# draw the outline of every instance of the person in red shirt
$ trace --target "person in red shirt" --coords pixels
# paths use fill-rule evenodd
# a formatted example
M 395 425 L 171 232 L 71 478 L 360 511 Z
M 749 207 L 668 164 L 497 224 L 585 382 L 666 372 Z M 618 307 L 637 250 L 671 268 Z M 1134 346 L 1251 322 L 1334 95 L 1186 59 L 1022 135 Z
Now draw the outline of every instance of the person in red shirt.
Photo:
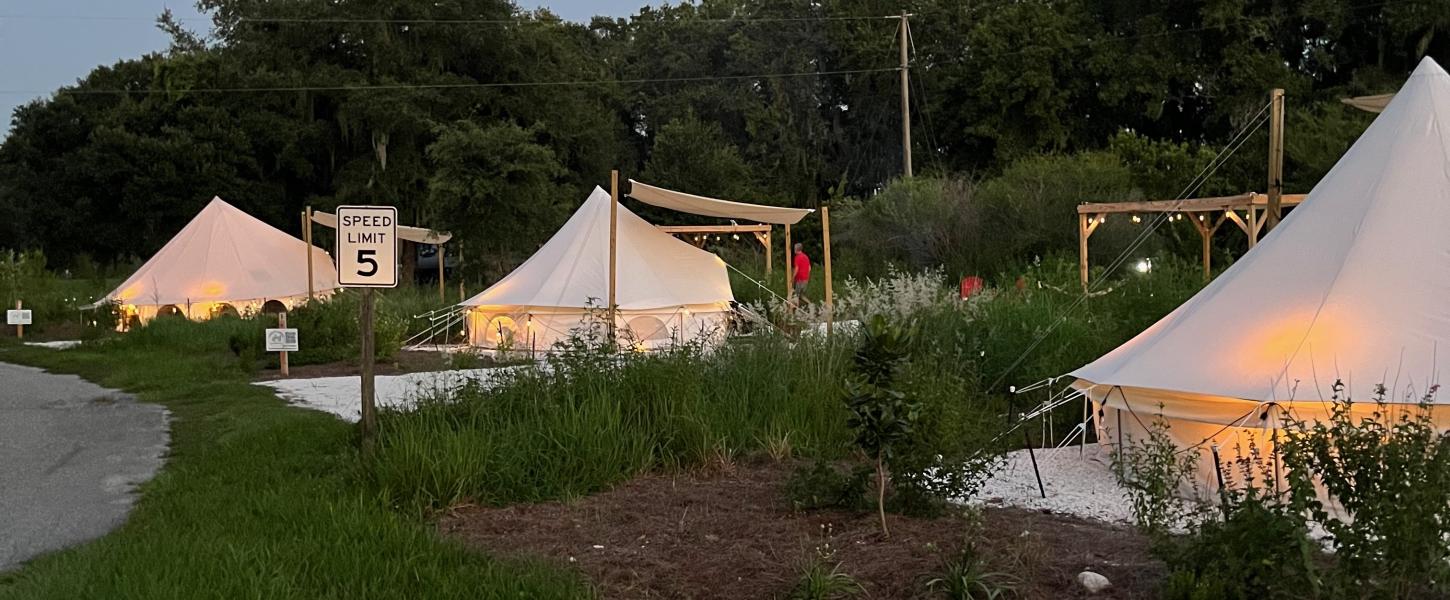
M 807 255 L 803 252 L 803 244 L 797 243 L 794 246 L 794 254 L 792 263 L 793 279 L 793 287 L 794 293 L 798 301 L 806 301 L 805 292 L 810 276 L 810 261 Z

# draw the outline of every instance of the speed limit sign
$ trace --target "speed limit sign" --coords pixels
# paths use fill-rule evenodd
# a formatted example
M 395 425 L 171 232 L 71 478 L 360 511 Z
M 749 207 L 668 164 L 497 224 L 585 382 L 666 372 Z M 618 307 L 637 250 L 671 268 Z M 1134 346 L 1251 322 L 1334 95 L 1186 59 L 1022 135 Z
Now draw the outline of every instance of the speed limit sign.
M 337 208 L 338 228 L 338 242 L 337 263 L 339 284 L 345 287 L 391 288 L 397 286 L 397 212 L 395 207 L 373 206 L 341 206 Z

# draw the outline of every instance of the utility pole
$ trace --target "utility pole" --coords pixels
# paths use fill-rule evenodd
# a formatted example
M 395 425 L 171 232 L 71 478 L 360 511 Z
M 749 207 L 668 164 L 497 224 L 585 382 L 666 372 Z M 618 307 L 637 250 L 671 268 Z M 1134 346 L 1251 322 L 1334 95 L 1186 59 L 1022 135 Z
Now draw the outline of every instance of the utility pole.
M 904 175 L 909 178 L 913 176 L 911 133 L 908 48 L 909 40 L 909 14 L 903 10 L 900 19 L 900 73 L 903 153 L 904 167 Z
M 1281 200 L 1283 189 L 1284 143 L 1284 89 L 1272 89 L 1271 94 L 1269 142 L 1269 150 L 1267 204 L 1265 231 L 1270 231 L 1279 223 L 1281 215 Z

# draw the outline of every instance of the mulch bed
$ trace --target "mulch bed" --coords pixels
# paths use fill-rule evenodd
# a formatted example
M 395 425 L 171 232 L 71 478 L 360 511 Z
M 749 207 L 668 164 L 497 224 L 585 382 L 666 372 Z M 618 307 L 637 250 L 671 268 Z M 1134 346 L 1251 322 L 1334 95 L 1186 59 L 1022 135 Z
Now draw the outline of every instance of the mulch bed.
M 957 555 L 967 527 L 961 516 L 924 519 L 887 515 L 891 538 L 882 539 L 876 514 L 835 511 L 792 511 L 782 491 L 791 469 L 788 465 L 737 466 L 715 475 L 643 476 L 611 490 L 572 502 L 513 506 L 501 508 L 459 507 L 440 520 L 441 532 L 491 554 L 541 558 L 577 569 L 597 586 L 605 598 L 671 598 L 718 599 L 782 597 L 796 582 L 803 565 L 828 545 L 843 570 L 863 586 L 869 598 L 928 598 L 925 582 L 939 573 L 944 559 Z M 1008 508 L 985 509 L 983 535 L 977 542 L 992 571 L 1007 572 L 1021 579 L 1016 591 L 1020 598 L 1151 598 L 1164 568 L 1148 556 L 1146 539 L 1129 529 L 1066 516 Z M 1111 579 L 1112 589 L 1092 597 L 1075 582 L 1077 573 L 1091 569 Z

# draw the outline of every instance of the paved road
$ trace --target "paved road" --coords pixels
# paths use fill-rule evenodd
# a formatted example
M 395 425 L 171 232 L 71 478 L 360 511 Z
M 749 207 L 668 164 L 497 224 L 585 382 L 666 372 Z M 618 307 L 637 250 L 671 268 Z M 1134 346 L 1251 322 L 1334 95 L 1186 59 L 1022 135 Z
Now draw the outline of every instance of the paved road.
M 37 555 L 94 539 L 121 525 L 135 500 L 135 486 L 151 478 L 162 464 L 168 440 L 167 412 L 159 406 L 135 402 L 130 396 L 94 385 L 75 376 L 50 374 L 37 369 L 0 363 L 0 571 L 12 569 Z

